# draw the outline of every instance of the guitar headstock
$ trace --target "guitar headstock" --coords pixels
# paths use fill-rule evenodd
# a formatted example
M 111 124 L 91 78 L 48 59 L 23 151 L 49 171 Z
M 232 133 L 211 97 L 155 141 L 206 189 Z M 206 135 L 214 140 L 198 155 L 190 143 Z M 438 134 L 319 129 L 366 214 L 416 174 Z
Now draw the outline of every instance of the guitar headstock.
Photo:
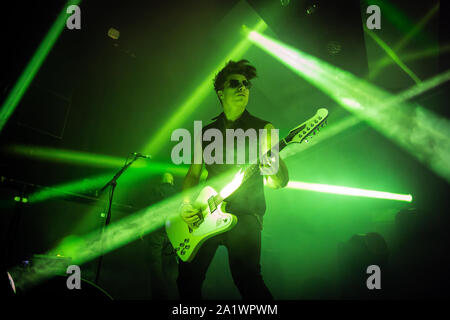
M 291 130 L 284 140 L 285 140 L 286 144 L 293 143 L 300 143 L 304 141 L 307 142 L 314 136 L 316 135 L 319 130 L 327 124 L 328 112 L 327 108 L 319 108 L 314 116 L 295 128 Z

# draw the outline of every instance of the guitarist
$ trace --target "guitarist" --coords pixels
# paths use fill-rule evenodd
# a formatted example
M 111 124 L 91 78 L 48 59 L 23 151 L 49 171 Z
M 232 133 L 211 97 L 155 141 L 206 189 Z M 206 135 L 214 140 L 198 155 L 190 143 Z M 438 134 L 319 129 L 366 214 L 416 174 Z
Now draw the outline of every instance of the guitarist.
M 289 180 L 287 168 L 280 157 L 277 164 L 271 163 L 265 165 L 266 169 L 272 166 L 279 169 L 272 175 L 264 175 L 256 173 L 248 180 L 226 200 L 226 211 L 236 215 L 238 219 L 236 226 L 227 232 L 215 236 L 209 239 L 202 245 L 193 261 L 188 263 L 180 261 L 177 283 L 179 291 L 180 299 L 201 300 L 201 288 L 208 268 L 219 245 L 225 245 L 228 251 L 230 269 L 234 281 L 243 299 L 249 299 L 272 300 L 273 298 L 262 277 L 260 263 L 262 222 L 266 207 L 264 193 L 264 178 L 268 186 L 276 189 L 285 187 Z M 246 130 L 253 127 L 258 133 L 260 129 L 267 129 L 267 135 L 263 144 L 266 150 L 271 149 L 270 138 L 270 130 L 274 128 L 272 124 L 252 115 L 246 110 L 251 86 L 250 80 L 256 77 L 256 69 L 246 59 L 235 62 L 230 60 L 214 79 L 214 88 L 224 111 L 218 116 L 213 118 L 214 122 L 204 127 L 204 131 L 210 128 L 215 128 L 221 131 L 224 138 L 226 129 L 241 129 Z M 181 217 L 188 224 L 193 224 L 199 221 L 199 209 L 194 207 L 189 199 L 185 198 L 180 210 Z M 198 184 L 204 163 L 196 164 L 192 163 L 183 183 L 183 191 Z M 237 165 L 229 164 L 204 164 L 208 172 L 208 179 L 214 178 L 232 168 L 236 171 Z M 224 158 L 227 151 L 224 143 Z M 258 147 L 260 142 L 258 137 Z M 248 145 L 246 151 L 248 155 Z

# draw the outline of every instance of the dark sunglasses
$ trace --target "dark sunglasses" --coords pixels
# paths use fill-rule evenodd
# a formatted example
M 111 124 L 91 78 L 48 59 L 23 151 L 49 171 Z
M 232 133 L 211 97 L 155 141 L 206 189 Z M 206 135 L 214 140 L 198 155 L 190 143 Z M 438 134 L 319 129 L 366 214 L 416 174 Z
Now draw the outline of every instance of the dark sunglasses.
M 231 80 L 229 80 L 229 87 L 232 88 L 237 88 L 241 86 L 242 83 L 247 89 L 250 89 L 252 86 L 251 82 L 247 80 L 243 80 L 241 83 L 239 80 L 233 79 Z

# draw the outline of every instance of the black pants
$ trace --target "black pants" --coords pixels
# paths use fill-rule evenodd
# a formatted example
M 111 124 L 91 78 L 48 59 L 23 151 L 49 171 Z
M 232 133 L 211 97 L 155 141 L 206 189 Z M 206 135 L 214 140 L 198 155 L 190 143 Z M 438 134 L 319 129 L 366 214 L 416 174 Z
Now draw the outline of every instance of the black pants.
M 203 282 L 208 268 L 219 245 L 225 245 L 228 251 L 229 259 L 229 265 L 234 282 L 244 300 L 252 299 L 259 300 L 274 300 L 264 282 L 261 273 L 260 259 L 261 245 L 261 229 L 259 221 L 255 216 L 249 215 L 238 216 L 238 222 L 234 228 L 229 231 L 209 239 L 202 245 L 193 261 L 188 263 L 182 262 L 179 263 L 179 275 L 177 281 L 179 292 L 179 296 L 181 300 L 202 300 L 201 291 Z
M 145 239 L 149 255 L 151 290 L 152 300 L 174 300 L 178 298 L 176 287 L 176 281 L 178 273 L 176 256 L 169 241 L 165 232 L 164 228 L 160 228 L 148 235 Z

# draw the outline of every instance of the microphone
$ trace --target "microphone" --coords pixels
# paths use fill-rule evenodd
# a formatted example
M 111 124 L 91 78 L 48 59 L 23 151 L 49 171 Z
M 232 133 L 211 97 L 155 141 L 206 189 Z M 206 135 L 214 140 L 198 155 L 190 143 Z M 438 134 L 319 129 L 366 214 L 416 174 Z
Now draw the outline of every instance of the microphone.
M 135 152 L 131 154 L 137 158 L 141 158 L 149 159 L 153 158 L 149 155 L 145 155 L 138 152 Z

